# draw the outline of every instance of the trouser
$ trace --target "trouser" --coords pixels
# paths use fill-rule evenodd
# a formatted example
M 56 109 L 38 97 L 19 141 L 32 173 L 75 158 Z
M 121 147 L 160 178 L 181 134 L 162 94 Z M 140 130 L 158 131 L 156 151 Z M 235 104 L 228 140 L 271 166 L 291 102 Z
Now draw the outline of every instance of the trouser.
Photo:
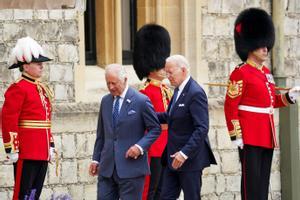
M 181 190 L 183 190 L 184 196 L 184 200 L 201 200 L 200 191 L 201 193 L 202 179 L 202 172 L 201 170 L 197 171 L 178 171 L 172 170 L 168 167 L 164 167 L 164 172 L 162 190 L 160 198 L 162 200 L 174 200 L 178 199 L 180 194 Z
M 272 162 L 273 153 L 273 149 L 266 148 L 248 145 L 245 145 L 243 149 L 239 149 L 239 154 L 241 162 L 242 168 L 241 188 L 241 192 L 242 200 L 267 200 L 268 198 L 269 183 L 271 166 Z
M 160 183 L 162 167 L 161 162 L 161 158 L 159 157 L 151 157 L 150 164 L 150 169 L 151 173 L 150 178 L 150 182 L 147 196 L 147 200 L 158 200 L 160 196 L 161 189 L 161 185 Z
M 98 179 L 98 185 L 97 200 L 120 200 L 118 199 L 125 200 L 141 200 L 142 198 L 142 193 L 144 185 L 144 180 L 145 176 L 143 176 L 132 178 L 120 178 L 117 173 L 116 169 L 115 168 L 112 177 L 105 177 L 99 174 Z
M 47 170 L 48 165 L 48 161 L 32 160 L 25 160 L 19 159 L 16 164 L 15 162 L 14 165 L 14 172 L 15 182 L 14 189 L 13 200 L 19 200 L 30 199 L 38 200 L 40 196 L 45 178 Z

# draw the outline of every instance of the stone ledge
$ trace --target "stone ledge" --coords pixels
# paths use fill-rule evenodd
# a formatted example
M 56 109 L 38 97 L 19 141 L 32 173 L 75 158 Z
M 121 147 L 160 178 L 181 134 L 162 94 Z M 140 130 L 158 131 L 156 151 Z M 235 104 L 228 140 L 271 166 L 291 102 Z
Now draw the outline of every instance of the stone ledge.
M 62 103 L 54 104 L 53 107 L 53 115 L 62 114 L 83 113 L 97 113 L 99 112 L 100 102 L 83 103 L 81 102 L 79 103 Z

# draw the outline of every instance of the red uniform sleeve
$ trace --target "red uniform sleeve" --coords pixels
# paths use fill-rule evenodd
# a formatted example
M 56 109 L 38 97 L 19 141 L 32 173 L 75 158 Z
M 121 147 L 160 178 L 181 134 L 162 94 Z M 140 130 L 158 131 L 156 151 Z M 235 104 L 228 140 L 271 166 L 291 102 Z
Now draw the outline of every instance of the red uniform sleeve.
M 19 116 L 21 112 L 23 103 L 24 102 L 25 94 L 23 90 L 16 84 L 12 84 L 8 89 L 5 94 L 5 99 L 2 110 L 2 130 L 4 146 L 7 153 L 14 152 L 18 152 L 19 150 L 18 130 L 18 126 Z
M 227 126 L 231 140 L 234 140 L 242 137 L 242 133 L 238 114 L 238 107 L 241 100 L 242 96 L 245 86 L 245 81 L 242 73 L 237 67 L 232 73 L 228 82 L 228 85 L 225 99 L 224 108 L 225 115 L 226 121 Z

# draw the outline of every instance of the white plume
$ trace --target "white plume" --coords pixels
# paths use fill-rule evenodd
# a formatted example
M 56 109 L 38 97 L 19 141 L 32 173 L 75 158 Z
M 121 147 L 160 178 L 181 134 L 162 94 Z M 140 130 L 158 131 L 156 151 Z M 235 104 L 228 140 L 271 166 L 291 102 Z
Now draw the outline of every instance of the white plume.
M 9 65 L 11 65 L 15 63 L 17 63 L 19 62 L 17 61 L 30 63 L 32 61 L 32 57 L 38 58 L 39 56 L 44 54 L 43 51 L 42 47 L 34 40 L 28 36 L 23 38 L 18 39 L 18 40 L 15 47 L 12 50 L 9 59 Z

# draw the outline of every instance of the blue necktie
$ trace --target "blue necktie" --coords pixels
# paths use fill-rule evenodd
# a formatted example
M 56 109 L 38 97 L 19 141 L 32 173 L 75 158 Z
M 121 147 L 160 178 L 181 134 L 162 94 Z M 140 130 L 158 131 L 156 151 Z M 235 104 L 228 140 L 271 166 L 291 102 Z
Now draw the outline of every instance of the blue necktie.
M 177 98 L 179 90 L 177 86 L 174 91 L 172 102 L 169 112 L 169 114 L 172 110 L 174 105 L 175 105 Z
M 113 108 L 112 119 L 112 123 L 114 128 L 115 128 L 118 120 L 119 115 L 119 111 L 120 97 L 118 96 L 114 98 L 116 99 L 115 100 Z

